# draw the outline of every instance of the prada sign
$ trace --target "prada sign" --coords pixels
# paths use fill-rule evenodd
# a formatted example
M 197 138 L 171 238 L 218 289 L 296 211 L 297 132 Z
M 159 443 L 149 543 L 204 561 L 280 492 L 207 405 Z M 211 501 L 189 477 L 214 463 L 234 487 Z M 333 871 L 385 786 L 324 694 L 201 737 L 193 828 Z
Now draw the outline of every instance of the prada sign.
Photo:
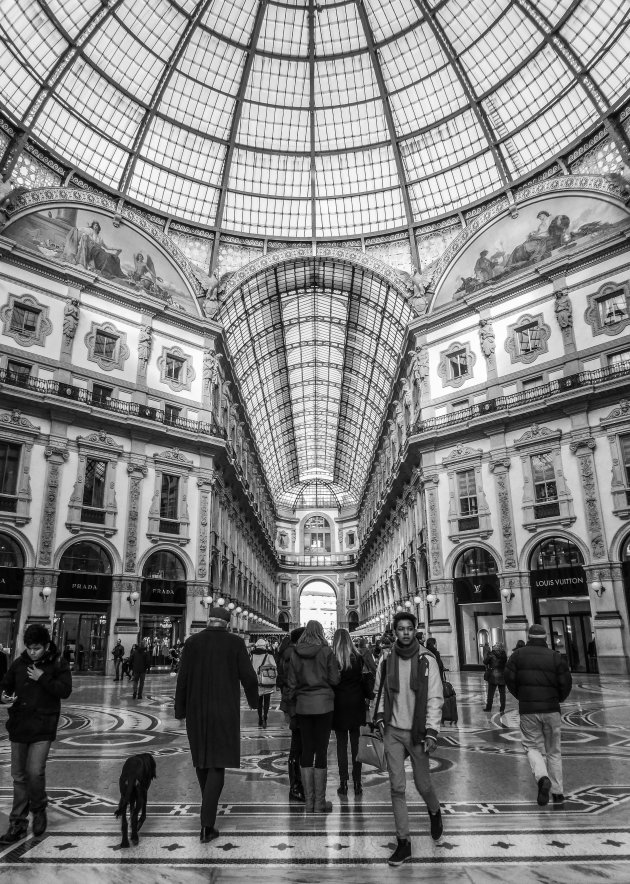
M 142 585 L 141 597 L 143 603 L 177 605 L 185 606 L 186 602 L 186 582 L 155 579 L 144 579 Z
M 5 596 L 21 596 L 23 585 L 24 572 L 22 568 L 0 567 L 0 595 Z
M 90 574 L 71 572 L 61 572 L 58 578 L 57 593 L 57 599 L 105 600 L 110 601 L 112 589 L 112 575 Z

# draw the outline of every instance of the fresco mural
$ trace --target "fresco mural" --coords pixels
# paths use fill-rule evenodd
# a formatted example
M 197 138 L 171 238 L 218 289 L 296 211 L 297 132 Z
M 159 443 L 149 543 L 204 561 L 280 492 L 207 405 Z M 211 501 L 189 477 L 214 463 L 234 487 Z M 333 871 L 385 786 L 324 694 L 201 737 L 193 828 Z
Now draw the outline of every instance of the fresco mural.
M 175 309 L 199 316 L 196 301 L 183 278 L 155 243 L 138 231 L 124 224 L 116 227 L 111 217 L 103 213 L 72 206 L 41 210 L 23 217 L 8 225 L 2 234 L 52 260 L 64 265 L 76 266 L 93 272 L 103 278 L 156 297 Z
M 439 286 L 436 303 L 443 303 L 483 289 L 541 261 L 572 250 L 581 245 L 589 245 L 599 237 L 610 232 L 617 226 L 622 227 L 630 223 L 630 215 L 620 207 L 598 198 L 575 194 L 541 199 L 518 208 L 518 217 L 503 216 L 486 228 L 465 247 Z

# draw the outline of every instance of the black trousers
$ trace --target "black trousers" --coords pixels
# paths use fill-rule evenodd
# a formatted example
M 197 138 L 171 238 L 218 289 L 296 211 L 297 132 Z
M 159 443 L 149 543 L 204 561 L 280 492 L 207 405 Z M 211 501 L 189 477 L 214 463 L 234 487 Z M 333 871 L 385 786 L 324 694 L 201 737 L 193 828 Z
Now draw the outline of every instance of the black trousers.
M 267 694 L 263 695 L 259 695 L 258 700 L 258 712 L 259 720 L 267 719 L 270 706 L 271 694 Z
M 357 774 L 355 766 L 359 740 L 359 728 L 354 728 L 349 730 L 335 730 L 337 750 L 337 758 L 340 780 L 348 780 L 348 757 L 347 752 L 348 736 L 350 740 L 351 753 L 353 768 L 353 775 Z
M 305 767 L 327 768 L 327 753 L 332 725 L 333 711 L 317 715 L 297 715 L 302 739 L 302 751 L 300 759 L 300 766 Z
M 225 768 L 196 768 L 196 772 L 202 795 L 201 812 L 201 826 L 215 827 L 218 804 L 224 784 L 225 774 Z
M 496 689 L 498 688 L 500 701 L 500 708 L 502 711 L 505 707 L 506 697 L 506 688 L 505 684 L 501 684 L 497 685 L 490 683 L 488 685 L 487 705 L 488 709 L 492 707 L 493 700 Z

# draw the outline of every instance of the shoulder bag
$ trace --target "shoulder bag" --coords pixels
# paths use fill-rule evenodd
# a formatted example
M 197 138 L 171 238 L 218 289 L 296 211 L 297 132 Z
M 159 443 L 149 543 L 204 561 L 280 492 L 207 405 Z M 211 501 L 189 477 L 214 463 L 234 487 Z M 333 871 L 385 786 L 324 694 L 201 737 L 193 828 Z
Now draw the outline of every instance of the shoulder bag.
M 381 728 L 371 723 L 360 728 L 358 749 L 356 759 L 360 762 L 375 767 L 382 772 L 386 772 L 387 768 L 383 738 L 383 732 Z M 386 661 L 384 661 L 382 668 L 381 679 L 375 705 L 375 712 L 378 708 L 386 676 Z

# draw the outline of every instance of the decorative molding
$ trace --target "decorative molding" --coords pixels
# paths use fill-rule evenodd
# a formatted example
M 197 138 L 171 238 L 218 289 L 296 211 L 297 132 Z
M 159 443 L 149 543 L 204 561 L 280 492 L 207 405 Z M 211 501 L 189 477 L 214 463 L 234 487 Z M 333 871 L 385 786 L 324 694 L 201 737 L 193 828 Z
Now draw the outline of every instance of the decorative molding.
M 137 565 L 138 531 L 139 507 L 142 481 L 148 475 L 148 469 L 144 463 L 131 462 L 127 466 L 127 472 L 129 476 L 129 490 L 127 524 L 125 540 L 124 569 L 127 574 L 135 574 Z
M 622 419 L 624 422 L 630 419 L 630 400 L 622 399 L 619 404 L 614 408 L 607 417 L 601 419 L 600 422 L 604 425 L 609 421 Z
M 14 339 L 23 347 L 30 347 L 34 345 L 44 347 L 46 343 L 44 339 L 52 333 L 52 324 L 49 318 L 49 307 L 37 300 L 34 296 L 26 294 L 22 295 L 9 294 L 7 303 L 0 310 L 0 318 L 3 324 L 3 334 Z M 16 306 L 23 306 L 37 312 L 36 326 L 33 332 L 27 332 L 11 329 L 13 311 Z
M 514 441 L 515 447 L 533 444 L 552 442 L 559 442 L 563 431 L 558 429 L 552 430 L 547 427 L 534 423 L 523 435 Z
M 551 335 L 551 329 L 544 321 L 542 314 L 524 314 L 515 323 L 508 325 L 508 336 L 504 343 L 505 350 L 509 353 L 512 364 L 521 362 L 527 364 L 534 362 L 541 355 L 548 352 L 548 342 Z M 520 352 L 517 336 L 520 329 L 534 325 L 538 328 L 538 347 L 523 353 Z
M 67 448 L 54 444 L 50 444 L 43 450 L 47 463 L 44 492 L 43 498 L 44 502 L 41 521 L 38 555 L 38 564 L 44 566 L 52 564 L 54 545 L 58 496 L 60 479 L 60 467 L 70 458 Z
M 461 443 L 458 443 L 452 450 L 448 456 L 442 460 L 442 464 L 447 465 L 453 462 L 469 459 L 480 459 L 483 455 L 483 449 L 475 449 L 465 446 Z
M 176 465 L 184 468 L 188 470 L 192 469 L 194 465 L 194 461 L 189 459 L 177 448 L 165 450 L 159 453 L 154 453 L 153 457 L 156 462 L 161 461 L 165 462 L 170 466 Z
M 510 467 L 510 462 L 508 458 L 493 460 L 490 464 L 490 468 L 495 477 L 495 484 L 501 528 L 501 533 L 504 562 L 504 566 L 506 570 L 516 569 L 518 565 L 516 549 L 510 484 L 508 476 L 508 471 Z
M 586 523 L 591 550 L 594 559 L 603 560 L 607 558 L 607 554 L 597 480 L 595 470 L 593 453 L 597 443 L 593 437 L 585 437 L 574 441 L 570 445 L 570 451 L 578 456 L 580 476 L 583 489 Z
M 167 385 L 175 392 L 180 392 L 184 390 L 190 391 L 192 383 L 196 376 L 193 366 L 193 358 L 185 353 L 179 346 L 162 347 L 162 355 L 158 358 L 157 362 L 160 372 L 160 379 L 162 383 Z M 178 380 L 167 377 L 167 363 L 168 357 L 173 357 L 182 363 L 182 378 Z
M 41 431 L 40 427 L 36 427 L 29 419 L 23 416 L 20 410 L 15 409 L 10 412 L 6 412 L 0 413 L 0 423 L 18 431 L 32 430 L 34 435 L 40 433 Z
M 95 362 L 103 371 L 111 371 L 115 369 L 124 370 L 124 364 L 130 355 L 130 351 L 127 345 L 127 334 L 123 331 L 119 331 L 111 322 L 101 323 L 92 322 L 90 330 L 84 339 L 88 352 L 87 361 Z M 98 331 L 117 339 L 114 348 L 114 353 L 111 359 L 94 353 L 96 338 Z
M 476 356 L 472 351 L 470 343 L 455 341 L 449 345 L 448 349 L 440 352 L 440 359 L 437 371 L 438 376 L 442 379 L 442 386 L 445 387 L 449 386 L 457 388 L 461 386 L 468 380 L 473 379 L 473 368 L 476 362 Z M 467 365 L 467 373 L 458 377 L 450 377 L 450 358 L 459 352 L 464 352 Z
M 585 322 L 591 327 L 593 336 L 604 334 L 610 336 L 615 336 L 621 333 L 630 323 L 630 283 L 626 281 L 622 282 L 616 282 L 610 281 L 601 286 L 596 292 L 587 295 L 586 299 L 588 305 L 584 315 Z M 599 302 L 605 300 L 616 292 L 620 293 L 625 302 L 625 318 L 606 324 L 601 321 L 599 306 Z

